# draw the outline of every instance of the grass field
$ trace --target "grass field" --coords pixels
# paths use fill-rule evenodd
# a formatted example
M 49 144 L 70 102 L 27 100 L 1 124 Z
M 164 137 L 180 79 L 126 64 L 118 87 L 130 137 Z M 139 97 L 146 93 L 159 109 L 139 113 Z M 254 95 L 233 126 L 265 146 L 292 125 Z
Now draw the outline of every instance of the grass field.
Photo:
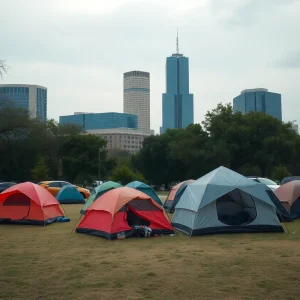
M 79 217 L 80 205 L 65 205 L 64 209 L 72 221 L 68 223 L 57 223 L 45 227 L 13 225 L 0 225 L 0 299 L 25 299 L 32 300 L 39 299 L 60 300 L 79 299 L 237 299 L 299 299 L 300 291 L 300 220 L 286 225 L 290 233 L 282 234 L 247 234 L 204 236 L 190 238 L 181 234 L 171 237 L 167 236 L 147 239 L 132 238 L 118 241 L 109 241 L 96 237 L 72 232 Z

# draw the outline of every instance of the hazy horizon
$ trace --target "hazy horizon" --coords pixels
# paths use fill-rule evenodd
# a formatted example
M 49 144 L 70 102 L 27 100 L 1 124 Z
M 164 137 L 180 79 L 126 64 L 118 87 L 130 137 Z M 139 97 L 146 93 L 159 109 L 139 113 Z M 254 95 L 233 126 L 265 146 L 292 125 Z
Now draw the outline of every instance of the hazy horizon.
M 48 90 L 48 118 L 58 119 L 59 115 L 66 115 L 81 111 L 85 112 L 123 112 L 123 72 L 137 70 L 150 72 L 151 104 L 151 128 L 158 132 L 161 121 L 162 94 L 165 90 L 165 58 L 176 51 L 176 31 L 178 27 L 180 52 L 189 57 L 190 79 L 190 93 L 194 93 L 194 105 L 195 123 L 201 122 L 207 110 L 214 109 L 219 102 L 228 103 L 244 89 L 265 88 L 272 92 L 281 93 L 282 101 L 283 121 L 298 120 L 297 101 L 300 95 L 300 43 L 298 36 L 300 25 L 300 1 L 292 0 L 216 0 L 194 1 L 166 1 L 150 0 L 141 1 L 133 0 L 117 0 L 111 1 L 83 0 L 41 0 L 11 1 L 0 0 L 2 16 L 0 35 L 0 59 L 4 59 L 11 68 L 0 84 L 33 84 L 45 86 Z

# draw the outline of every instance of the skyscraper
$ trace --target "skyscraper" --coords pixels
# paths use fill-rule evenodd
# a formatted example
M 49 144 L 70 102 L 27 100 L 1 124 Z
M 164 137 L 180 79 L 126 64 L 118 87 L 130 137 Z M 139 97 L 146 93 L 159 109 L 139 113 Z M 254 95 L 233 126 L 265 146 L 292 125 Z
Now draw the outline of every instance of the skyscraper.
M 37 118 L 43 122 L 47 120 L 47 88 L 40 86 L 34 85 L 12 84 L 0 84 L 0 105 L 6 104 L 4 102 L 11 103 L 15 106 L 27 110 L 32 118 Z
M 282 121 L 281 94 L 269 92 L 267 89 L 259 88 L 257 89 L 247 89 L 241 92 L 241 94 L 233 99 L 233 107 L 234 111 L 238 111 L 243 114 L 247 114 L 251 111 L 256 112 L 263 112 L 274 117 L 281 121 Z
M 148 72 L 136 71 L 132 71 L 124 73 L 123 90 L 124 98 L 123 105 L 123 109 L 124 113 L 134 114 L 138 116 L 138 129 L 141 133 L 150 134 L 150 75 Z
M 162 126 L 161 133 L 163 133 L 169 128 L 184 128 L 193 123 L 194 121 L 194 107 L 193 94 L 189 94 L 189 59 L 182 54 L 179 53 L 179 49 L 178 34 L 177 36 L 177 49 L 176 53 L 166 59 L 166 93 L 163 94 L 162 99 Z

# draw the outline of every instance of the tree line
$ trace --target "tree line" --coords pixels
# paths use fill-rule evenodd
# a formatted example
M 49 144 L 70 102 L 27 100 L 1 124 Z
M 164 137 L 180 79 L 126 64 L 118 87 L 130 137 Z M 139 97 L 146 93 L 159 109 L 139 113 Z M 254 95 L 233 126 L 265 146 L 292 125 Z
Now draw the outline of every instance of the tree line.
M 268 177 L 279 180 L 290 174 L 299 175 L 298 171 L 300 167 L 300 138 L 292 128 L 291 123 L 284 123 L 270 116 L 260 113 L 250 113 L 246 115 L 234 112 L 230 104 L 220 104 L 214 109 L 206 113 L 204 122 L 200 124 L 193 124 L 184 129 L 171 129 L 161 135 L 155 135 L 145 138 L 142 149 L 137 155 L 131 155 L 125 151 L 117 150 L 106 151 L 106 141 L 100 137 L 82 132 L 80 127 L 73 125 L 63 125 L 51 120 L 43 123 L 31 118 L 26 111 L 8 104 L 8 100 L 0 100 L 0 180 L 21 182 L 30 180 L 36 182 L 43 180 L 66 180 L 77 184 L 98 180 L 99 172 L 99 148 L 100 150 L 100 180 L 114 180 L 125 184 L 133 180 L 146 181 L 150 184 L 157 185 L 168 184 L 192 178 L 196 179 L 222 165 L 245 175 Z
M 144 141 L 143 148 L 136 157 L 132 157 L 133 166 L 154 184 L 167 184 L 192 178 L 196 179 L 222 165 L 238 172 L 246 176 L 258 176 L 267 177 L 279 180 L 291 174 L 299 175 L 300 165 L 300 137 L 292 128 L 292 123 L 284 123 L 266 114 L 254 112 L 244 115 L 234 112 L 231 104 L 219 104 L 214 110 L 208 111 L 202 124 L 193 124 L 184 129 L 170 129 L 165 134 L 149 137 Z

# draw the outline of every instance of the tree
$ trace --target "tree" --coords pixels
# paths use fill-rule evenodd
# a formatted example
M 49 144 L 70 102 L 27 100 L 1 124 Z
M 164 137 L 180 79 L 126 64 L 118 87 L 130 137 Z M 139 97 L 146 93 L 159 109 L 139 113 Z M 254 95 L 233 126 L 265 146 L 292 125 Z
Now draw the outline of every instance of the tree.
M 49 169 L 45 163 L 45 159 L 42 157 L 40 157 L 34 168 L 31 170 L 32 174 L 32 177 L 35 182 L 38 182 L 44 180 L 44 181 L 48 179 L 48 177 Z
M 285 166 L 276 166 L 274 169 L 272 176 L 273 179 L 276 180 L 281 181 L 286 177 L 291 176 L 291 174 Z
M 121 182 L 124 185 L 132 181 L 136 181 L 135 180 L 143 182 L 146 180 L 142 174 L 133 172 L 127 165 L 122 165 L 117 167 L 113 170 L 112 176 L 112 180 L 117 182 Z
M 6 60 L 0 60 L 0 79 L 3 79 L 4 74 L 7 73 L 8 66 L 7 65 L 5 61 Z
M 70 182 L 74 182 L 76 178 L 80 176 L 82 179 L 85 176 L 92 175 L 96 176 L 98 174 L 99 160 L 99 149 L 101 149 L 101 174 L 105 176 L 107 173 L 107 163 L 106 165 L 107 150 L 105 149 L 106 141 L 94 135 L 88 134 L 81 134 L 77 135 L 64 136 L 65 141 L 60 150 L 58 155 L 62 158 L 63 176 L 65 178 Z
M 35 172 L 31 172 L 36 166 L 38 160 L 43 156 L 45 165 L 48 166 L 47 177 L 54 179 L 62 179 L 72 181 L 76 180 L 80 181 L 84 178 L 91 181 L 98 173 L 99 158 L 98 160 L 99 148 L 103 149 L 101 156 L 101 174 L 110 176 L 112 169 L 117 165 L 113 159 L 107 159 L 105 147 L 106 142 L 99 137 L 83 134 L 80 127 L 71 125 L 63 125 L 59 124 L 53 120 L 50 120 L 45 123 L 38 120 L 30 118 L 26 111 L 10 105 L 6 105 L 0 108 L 0 180 L 7 180 L 25 181 L 32 180 Z
M 110 149 L 109 151 L 108 149 L 107 157 L 112 160 L 118 165 L 127 165 L 130 167 L 132 166 L 132 162 L 131 160 L 132 156 L 128 151 L 117 149 Z

